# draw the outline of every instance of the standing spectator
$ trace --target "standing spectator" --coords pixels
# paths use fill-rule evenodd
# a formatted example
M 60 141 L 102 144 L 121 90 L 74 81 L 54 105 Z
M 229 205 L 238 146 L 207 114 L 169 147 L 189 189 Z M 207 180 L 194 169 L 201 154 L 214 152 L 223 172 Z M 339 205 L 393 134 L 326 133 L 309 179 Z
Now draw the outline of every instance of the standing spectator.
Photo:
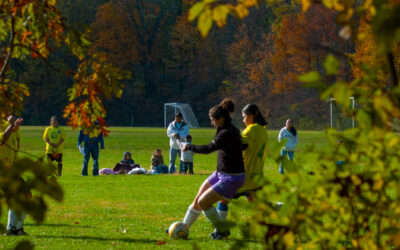
M 167 131 L 167 135 L 170 139 L 170 152 L 169 156 L 170 160 L 169 167 L 169 173 L 172 173 L 171 174 L 176 172 L 175 161 L 178 154 L 180 159 L 181 154 L 178 140 L 183 139 L 189 134 L 189 126 L 183 121 L 183 117 L 181 113 L 176 113 L 175 118 L 175 120 L 169 124 Z M 180 160 L 180 173 L 182 170 L 182 163 Z
M 298 135 L 296 130 L 291 119 L 286 120 L 286 126 L 281 129 L 279 133 L 278 140 L 280 142 L 284 140 L 288 140 L 287 141 L 285 145 L 281 150 L 281 158 L 286 157 L 287 154 L 289 159 L 289 160 L 293 161 L 295 146 L 297 145 L 298 139 Z M 283 174 L 284 170 L 282 165 L 282 161 L 281 160 L 279 167 L 279 173 Z
M 58 170 L 58 175 L 61 176 L 62 174 L 62 164 L 63 148 L 63 144 L 66 138 L 65 134 L 64 129 L 59 126 L 58 121 L 56 116 L 52 116 L 50 120 L 50 126 L 46 128 L 43 137 L 46 143 L 46 153 L 49 161 L 55 161 L 57 162 Z
M 14 163 L 16 159 L 19 146 L 18 135 L 19 127 L 23 120 L 22 118 L 18 118 L 16 121 L 14 116 L 9 116 L 6 123 L 0 124 L 0 160 L 7 168 L 11 167 Z M 23 212 L 21 216 L 18 216 L 13 210 L 9 210 L 8 217 L 7 230 L 4 236 L 9 236 L 13 235 L 16 236 L 20 236 L 27 235 L 23 228 L 24 220 L 26 216 L 26 212 Z M 30 193 L 27 194 L 30 196 Z
M 180 173 L 182 173 L 186 174 L 189 170 L 189 174 L 194 174 L 193 169 L 193 157 L 194 153 L 190 150 L 183 151 L 183 147 L 187 144 L 191 144 L 192 140 L 192 136 L 191 135 L 187 135 L 185 139 L 185 141 L 180 143 L 181 152 L 180 161 L 183 163 L 182 172 L 180 170 Z
M 84 143 L 83 152 L 83 161 L 82 176 L 88 176 L 88 164 L 91 154 L 93 161 L 93 176 L 98 176 L 99 174 L 99 165 L 98 161 L 99 155 L 99 142 L 100 144 L 100 148 L 104 150 L 104 143 L 103 134 L 101 133 L 96 137 L 90 137 L 90 136 L 86 134 L 81 130 L 79 134 L 77 146 L 81 148 L 82 143 Z M 99 124 L 96 120 L 95 125 Z

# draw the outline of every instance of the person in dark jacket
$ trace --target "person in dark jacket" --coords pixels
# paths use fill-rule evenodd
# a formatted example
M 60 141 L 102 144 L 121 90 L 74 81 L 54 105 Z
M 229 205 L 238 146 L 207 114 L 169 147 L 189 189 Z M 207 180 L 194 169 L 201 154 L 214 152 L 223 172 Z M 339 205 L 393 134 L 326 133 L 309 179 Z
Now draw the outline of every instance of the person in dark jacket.
M 218 150 L 217 167 L 216 171 L 209 176 L 202 184 L 193 202 L 189 207 L 183 221 L 189 227 L 193 224 L 203 210 L 204 215 L 208 218 L 215 228 L 215 232 L 211 235 L 213 239 L 222 239 L 229 236 L 229 231 L 221 227 L 220 218 L 216 209 L 213 204 L 223 199 L 230 200 L 236 192 L 243 184 L 245 180 L 245 173 L 243 161 L 241 136 L 239 131 L 236 127 L 232 125 L 231 120 L 230 113 L 234 111 L 229 107 L 234 107 L 232 100 L 226 99 L 227 100 L 210 109 L 209 114 L 212 125 L 218 130 L 213 140 L 207 145 L 202 145 L 186 144 L 182 150 L 192 150 L 194 153 L 207 154 Z
M 99 142 L 100 144 L 100 148 L 104 150 L 104 143 L 103 134 L 101 133 L 96 137 L 91 137 L 87 134 L 86 134 L 81 130 L 79 134 L 77 146 L 81 148 L 82 143 L 84 143 L 83 154 L 84 155 L 83 160 L 82 176 L 87 176 L 88 174 L 88 164 L 91 154 L 93 161 L 93 176 L 98 176 L 99 174 L 99 165 L 98 161 L 99 157 Z M 96 125 L 99 123 L 95 123 Z
M 126 151 L 121 161 L 114 166 L 113 170 L 114 172 L 118 172 L 120 174 L 126 174 L 130 171 L 135 168 L 140 167 L 140 165 L 136 164 L 135 163 L 133 159 L 131 157 L 131 153 L 127 151 Z

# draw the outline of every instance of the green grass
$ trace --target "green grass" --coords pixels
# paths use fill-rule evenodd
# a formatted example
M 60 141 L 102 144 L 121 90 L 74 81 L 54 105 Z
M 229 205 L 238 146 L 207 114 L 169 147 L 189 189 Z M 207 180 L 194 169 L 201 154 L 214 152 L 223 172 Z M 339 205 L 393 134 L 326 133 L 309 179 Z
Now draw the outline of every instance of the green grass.
M 78 132 L 66 127 L 67 139 L 64 146 L 63 175 L 59 180 L 65 192 L 65 199 L 61 204 L 48 199 L 49 209 L 44 223 L 37 226 L 29 216 L 25 221 L 25 229 L 31 235 L 27 237 L 0 237 L 0 248 L 13 248 L 21 239 L 27 239 L 34 243 L 37 249 L 151 249 L 155 248 L 180 249 L 192 248 L 194 244 L 203 249 L 228 249 L 240 236 L 239 228 L 234 228 L 229 242 L 211 240 L 209 236 L 213 229 L 208 221 L 203 216 L 191 227 L 189 240 L 173 240 L 168 238 L 164 231 L 173 221 L 182 220 L 188 206 L 192 201 L 200 185 L 216 167 L 216 153 L 208 155 L 196 155 L 194 165 L 195 176 L 168 175 L 156 176 L 139 175 L 135 176 L 115 176 L 81 177 L 82 156 L 76 147 Z M 100 169 L 106 167 L 112 168 L 122 157 L 124 151 L 130 151 L 134 160 L 146 169 L 150 168 L 150 156 L 157 147 L 163 150 L 165 164 L 168 160 L 169 142 L 164 128 L 119 128 L 113 127 L 110 136 L 105 139 L 105 149 L 100 152 Z M 44 154 L 44 143 L 41 137 L 45 127 L 32 127 L 24 126 L 21 130 L 21 150 L 40 156 Z M 298 149 L 295 155 L 300 154 L 306 144 L 315 143 L 323 148 L 326 144 L 322 132 L 312 132 L 300 131 Z M 204 144 L 209 142 L 215 133 L 215 129 L 191 129 L 194 144 Z M 267 178 L 279 178 L 276 162 L 267 158 L 265 165 L 265 174 Z M 270 147 L 276 147 L 277 131 L 269 131 Z M 253 249 L 262 248 L 262 243 L 250 242 L 248 248 Z M 4 208 L 0 222 L 6 225 L 6 212 Z M 251 211 L 240 211 L 241 216 L 248 216 Z M 240 209 L 232 203 L 231 210 Z M 89 173 L 93 170 L 89 163 Z M 304 167 L 310 169 L 312 165 Z

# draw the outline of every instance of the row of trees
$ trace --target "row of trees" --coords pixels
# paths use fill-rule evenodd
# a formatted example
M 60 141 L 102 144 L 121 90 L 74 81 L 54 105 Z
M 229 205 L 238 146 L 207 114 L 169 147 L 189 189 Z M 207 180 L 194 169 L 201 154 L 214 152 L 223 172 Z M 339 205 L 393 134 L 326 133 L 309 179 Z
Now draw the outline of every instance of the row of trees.
M 163 119 L 162 107 L 164 102 L 187 102 L 191 104 L 201 124 L 205 126 L 209 125 L 207 110 L 225 96 L 234 97 L 239 107 L 251 102 L 257 103 L 269 117 L 270 126 L 276 128 L 281 126 L 287 117 L 293 117 L 301 128 L 320 128 L 329 123 L 329 113 L 328 104 L 319 100 L 317 91 L 302 88 L 302 84 L 296 79 L 297 75 L 312 70 L 324 73 L 323 60 L 328 54 L 336 55 L 340 60 L 341 74 L 335 77 L 348 81 L 352 76 L 346 55 L 355 51 L 354 44 L 338 37 L 339 28 L 335 22 L 335 15 L 332 11 L 318 7 L 313 7 L 306 13 L 301 13 L 299 5 L 291 2 L 274 6 L 261 3 L 258 8 L 249 10 L 249 17 L 241 22 L 232 18 L 224 29 L 212 28 L 207 38 L 202 38 L 195 24 L 188 22 L 189 8 L 195 2 L 191 0 L 167 1 L 160 0 L 144 1 L 137 0 L 121 1 L 117 0 L 109 1 L 100 0 L 84 1 L 58 1 L 58 5 L 70 26 L 83 31 L 84 25 L 89 26 L 88 35 L 92 43 L 89 48 L 91 53 L 103 53 L 111 63 L 131 73 L 132 78 L 124 81 L 125 85 L 121 98 L 115 98 L 105 102 L 105 106 L 108 111 L 107 122 L 111 125 L 131 125 L 132 116 L 135 126 L 161 126 Z M 61 114 L 63 108 L 68 101 L 66 91 L 72 84 L 72 78 L 66 76 L 65 72 L 76 69 L 78 62 L 66 48 L 62 47 L 55 50 L 46 63 L 42 61 L 25 60 L 12 62 L 15 77 L 20 81 L 26 83 L 31 90 L 31 96 L 26 99 L 24 115 L 28 124 L 44 124 L 52 114 Z M 58 69 L 64 73 L 59 73 L 50 67 L 49 63 Z M 332 83 L 337 78 L 327 79 Z

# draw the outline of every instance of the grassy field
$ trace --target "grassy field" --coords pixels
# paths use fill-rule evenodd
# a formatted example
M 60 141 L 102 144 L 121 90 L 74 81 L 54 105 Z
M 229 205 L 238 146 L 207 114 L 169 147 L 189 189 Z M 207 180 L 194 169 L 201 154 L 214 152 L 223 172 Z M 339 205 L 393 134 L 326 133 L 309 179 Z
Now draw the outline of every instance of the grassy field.
M 155 248 L 170 249 L 187 249 L 197 246 L 203 249 L 227 249 L 241 236 L 238 228 L 233 229 L 229 241 L 217 241 L 210 239 L 209 235 L 213 230 L 210 224 L 203 216 L 191 227 L 189 240 L 173 240 L 168 238 L 164 231 L 173 221 L 182 220 L 188 206 L 192 201 L 200 185 L 216 167 L 216 153 L 208 155 L 196 155 L 194 165 L 195 176 L 170 175 L 154 176 L 141 175 L 133 176 L 94 176 L 81 177 L 82 156 L 76 147 L 78 132 L 66 127 L 67 136 L 64 150 L 63 175 L 59 180 L 65 192 L 65 199 L 61 204 L 48 200 L 49 210 L 43 224 L 37 226 L 29 216 L 25 221 L 25 230 L 31 235 L 26 237 L 0 237 L 0 248 L 8 249 L 14 247 L 19 240 L 27 239 L 34 243 L 37 249 L 151 249 Z M 165 164 L 168 160 L 169 142 L 164 128 L 119 128 L 113 127 L 110 136 L 105 139 L 105 150 L 100 151 L 100 168 L 111 167 L 122 158 L 124 151 L 132 151 L 132 158 L 146 169 L 150 168 L 150 156 L 157 147 L 163 150 Z M 44 127 L 32 127 L 24 126 L 21 130 L 21 150 L 40 156 L 44 153 L 44 143 L 42 139 Z M 295 155 L 299 155 L 307 144 L 313 143 L 323 148 L 327 143 L 322 132 L 314 132 L 300 131 L 298 149 Z M 213 137 L 215 129 L 191 129 L 194 144 L 207 144 Z M 265 174 L 268 179 L 280 178 L 277 170 L 278 166 L 273 160 L 267 159 L 265 165 Z M 278 131 L 269 131 L 271 149 L 277 146 L 276 140 Z M 253 249 L 263 248 L 259 242 L 250 242 L 248 248 Z M 6 213 L 4 209 L 0 222 L 6 224 Z M 239 211 L 244 216 L 248 216 L 251 211 Z M 310 170 L 313 166 L 304 166 L 303 172 Z M 234 202 L 230 207 L 235 210 Z M 90 161 L 89 175 L 92 169 Z

